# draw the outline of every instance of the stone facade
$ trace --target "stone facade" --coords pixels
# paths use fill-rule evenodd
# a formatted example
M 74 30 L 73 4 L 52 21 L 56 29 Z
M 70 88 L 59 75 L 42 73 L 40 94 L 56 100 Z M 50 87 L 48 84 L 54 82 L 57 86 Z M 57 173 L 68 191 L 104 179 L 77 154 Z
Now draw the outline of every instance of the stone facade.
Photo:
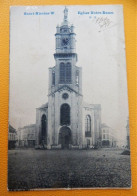
M 15 129 L 9 124 L 8 138 L 8 149 L 14 149 L 16 147 L 17 141 L 17 134 L 16 129 Z
M 61 26 L 57 26 L 56 31 L 55 37 L 56 41 L 56 51 L 54 55 L 55 62 L 55 66 L 49 68 L 49 82 L 48 99 L 48 103 L 47 103 L 36 109 L 36 147 L 42 146 L 49 149 L 54 148 L 80 148 L 93 147 L 101 144 L 101 105 L 97 104 L 87 104 L 83 102 L 82 85 L 82 68 L 76 65 L 77 61 L 76 44 L 76 36 L 73 25 L 70 26 L 68 22 L 68 11 L 65 7 L 64 14 L 64 19 Z
M 101 146 L 101 105 L 99 104 L 90 104 L 84 103 L 83 106 L 83 136 L 84 140 L 83 141 L 84 146 L 88 146 L 89 145 L 94 147 L 95 146 Z M 91 133 L 92 134 L 88 133 L 86 126 L 86 122 L 88 115 L 91 119 Z
M 102 124 L 101 127 L 101 142 L 102 140 L 101 145 L 103 147 L 116 147 L 117 145 L 116 137 L 115 137 L 113 133 L 114 133 L 114 130 L 110 127 L 105 124 Z
M 34 124 L 30 124 L 32 125 L 28 125 L 18 129 L 17 136 L 18 134 L 18 147 L 33 147 L 35 146 L 35 142 L 36 136 L 35 137 L 36 129 L 36 125 Z

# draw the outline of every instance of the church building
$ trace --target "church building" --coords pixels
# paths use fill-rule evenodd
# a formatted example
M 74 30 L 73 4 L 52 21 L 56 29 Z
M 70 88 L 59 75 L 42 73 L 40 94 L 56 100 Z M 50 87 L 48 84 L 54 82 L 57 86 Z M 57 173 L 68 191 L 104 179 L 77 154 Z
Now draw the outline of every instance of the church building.
M 49 68 L 49 75 L 48 98 L 48 103 L 43 104 L 42 106 L 36 109 L 36 143 L 35 141 L 36 148 L 44 146 L 42 147 L 49 149 L 63 149 L 80 148 L 78 149 L 87 148 L 93 148 L 101 144 L 101 104 L 92 104 L 84 103 L 83 99 L 82 86 L 82 68 L 77 66 L 78 57 L 76 51 L 76 35 L 74 31 L 74 25 L 69 25 L 68 18 L 68 10 L 66 7 L 64 10 L 64 19 L 61 25 L 56 27 L 56 32 L 55 36 L 56 42 L 56 47 L 54 56 L 55 62 L 55 66 Z

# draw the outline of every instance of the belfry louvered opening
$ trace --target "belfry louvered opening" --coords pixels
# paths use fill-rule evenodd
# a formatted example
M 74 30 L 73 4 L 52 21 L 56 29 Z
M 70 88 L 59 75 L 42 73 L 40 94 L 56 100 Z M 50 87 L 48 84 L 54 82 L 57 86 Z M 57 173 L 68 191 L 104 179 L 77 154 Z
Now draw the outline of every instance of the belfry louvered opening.
M 71 63 L 60 63 L 60 84 L 63 84 L 66 83 L 64 84 L 71 83 L 72 79 L 72 76 Z

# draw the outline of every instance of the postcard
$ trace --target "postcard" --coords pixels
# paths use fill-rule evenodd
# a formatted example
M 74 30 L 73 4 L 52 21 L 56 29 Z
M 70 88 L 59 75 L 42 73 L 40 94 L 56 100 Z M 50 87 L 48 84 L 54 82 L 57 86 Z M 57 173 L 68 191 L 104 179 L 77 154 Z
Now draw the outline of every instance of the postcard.
M 102 189 L 131 188 L 130 146 L 129 121 L 126 68 L 123 10 L 122 5 L 85 5 L 67 6 L 63 5 L 59 6 L 14 6 L 10 8 L 10 89 L 9 112 L 8 155 L 8 191 L 31 190 L 66 189 L 80 189 L 84 188 L 97 189 Z

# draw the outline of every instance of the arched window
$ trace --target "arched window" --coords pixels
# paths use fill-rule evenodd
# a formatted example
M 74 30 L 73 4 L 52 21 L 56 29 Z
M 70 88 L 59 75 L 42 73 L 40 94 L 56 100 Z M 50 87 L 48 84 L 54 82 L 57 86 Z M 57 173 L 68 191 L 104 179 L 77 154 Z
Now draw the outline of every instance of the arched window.
M 46 143 L 47 138 L 46 140 L 47 136 L 47 119 L 45 114 L 43 114 L 41 120 L 41 139 L 42 141 L 40 142 L 44 141 Z
M 66 83 L 71 83 L 71 65 L 72 64 L 68 63 L 66 65 Z
M 60 83 L 64 83 L 65 81 L 65 64 L 64 63 L 60 63 Z
M 60 124 L 63 125 L 70 125 L 70 106 L 67 104 L 63 104 L 60 109 Z
M 80 84 L 79 83 L 79 71 L 77 69 L 76 74 L 76 85 Z
M 61 84 L 66 83 L 71 83 L 71 74 L 72 76 L 71 71 L 71 64 L 69 63 L 63 64 L 65 63 L 60 63 L 60 82 Z
M 55 72 L 53 70 L 52 75 L 52 85 L 55 85 Z
M 85 120 L 85 137 L 91 137 L 91 119 L 90 115 L 86 115 Z

